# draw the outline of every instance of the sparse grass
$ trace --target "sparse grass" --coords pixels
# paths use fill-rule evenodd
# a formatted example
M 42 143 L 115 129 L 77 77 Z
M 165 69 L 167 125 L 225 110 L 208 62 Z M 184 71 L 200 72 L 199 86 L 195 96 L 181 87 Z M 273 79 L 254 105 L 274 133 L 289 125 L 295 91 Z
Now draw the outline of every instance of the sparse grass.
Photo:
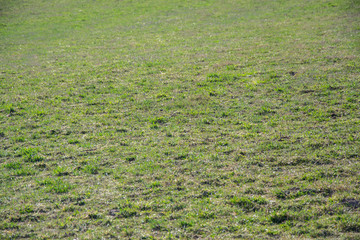
M 360 68 L 359 39 L 360 5 L 357 0 L 281 1 L 243 0 L 165 1 L 161 0 L 141 1 L 70 1 L 0 0 L 0 239 L 125 239 L 292 239 L 359 239 L 360 181 L 360 115 Z

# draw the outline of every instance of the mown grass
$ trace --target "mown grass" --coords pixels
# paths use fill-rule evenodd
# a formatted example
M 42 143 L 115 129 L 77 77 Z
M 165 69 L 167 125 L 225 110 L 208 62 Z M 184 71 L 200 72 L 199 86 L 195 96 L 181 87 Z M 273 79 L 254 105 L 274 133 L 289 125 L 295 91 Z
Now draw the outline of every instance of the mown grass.
M 287 238 L 305 239 L 314 238 L 359 239 L 360 179 L 359 50 L 359 2 L 354 0 L 284 1 L 213 0 L 195 1 L 127 1 L 70 1 L 0 0 L 0 204 L 0 236 L 4 239 L 26 238 L 41 239 L 95 239 L 106 238 L 157 239 L 234 238 L 257 239 Z

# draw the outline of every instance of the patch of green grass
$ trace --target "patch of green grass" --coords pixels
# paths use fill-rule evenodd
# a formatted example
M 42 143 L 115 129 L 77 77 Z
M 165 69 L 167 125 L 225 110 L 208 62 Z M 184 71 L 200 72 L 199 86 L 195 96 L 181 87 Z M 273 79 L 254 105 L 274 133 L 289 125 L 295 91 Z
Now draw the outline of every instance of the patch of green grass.
M 48 192 L 60 193 L 66 193 L 73 188 L 73 185 L 65 181 L 64 181 L 60 178 L 53 179 L 51 178 L 47 178 L 42 180 L 37 181 L 38 185 L 41 186 L 45 187 L 45 190 Z
M 29 167 L 21 167 L 23 168 L 18 168 L 13 171 L 13 175 L 18 176 L 30 176 L 35 174 L 36 173 L 35 170 Z
M 22 166 L 20 162 L 9 162 L 5 164 L 4 163 L 3 167 L 9 169 L 20 169 Z
M 342 230 L 340 231 L 349 232 L 355 232 L 359 233 L 360 231 L 360 221 L 358 217 L 359 216 L 345 215 L 337 219 L 339 228 Z
M 60 166 L 56 167 L 53 171 L 54 175 L 59 176 L 64 176 L 69 174 L 69 173 L 67 168 L 62 166 Z
M 27 206 L 23 206 L 19 211 L 20 214 L 33 213 L 34 211 L 33 207 L 30 205 L 25 205 Z
M 243 0 L 169 1 L 160 0 L 142 1 L 70 1 L 0 0 L 0 206 L 0 239 L 55 239 L 61 238 L 82 239 L 122 238 L 141 239 L 236 239 L 281 239 L 358 238 L 359 183 L 360 121 L 358 110 L 360 101 L 359 2 L 354 0 L 284 1 Z
M 22 150 L 21 148 L 21 153 L 19 153 L 23 156 L 23 160 L 26 162 L 36 162 L 43 161 L 45 159 L 44 157 L 39 155 L 38 152 L 39 151 L 35 148 L 23 148 Z
M 93 174 L 97 174 L 99 170 L 99 167 L 93 164 L 89 164 L 85 166 L 84 166 L 82 170 L 86 173 Z
M 261 197 L 250 197 L 252 198 L 246 197 L 240 197 L 234 196 L 236 197 L 232 197 L 229 202 L 233 205 L 238 206 L 246 211 L 255 211 L 259 209 L 261 204 L 262 205 L 263 205 L 267 203 L 268 201 L 265 199 Z
M 69 139 L 68 142 L 70 144 L 76 144 L 80 143 L 80 141 L 76 139 Z

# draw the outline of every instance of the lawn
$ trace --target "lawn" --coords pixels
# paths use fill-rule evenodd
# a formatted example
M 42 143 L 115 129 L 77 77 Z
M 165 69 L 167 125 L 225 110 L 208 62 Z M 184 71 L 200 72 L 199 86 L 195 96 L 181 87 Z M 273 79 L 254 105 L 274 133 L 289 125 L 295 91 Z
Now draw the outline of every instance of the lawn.
M 0 239 L 235 239 L 360 239 L 360 2 L 356 0 L 147 0 L 10 0 L 0 0 Z

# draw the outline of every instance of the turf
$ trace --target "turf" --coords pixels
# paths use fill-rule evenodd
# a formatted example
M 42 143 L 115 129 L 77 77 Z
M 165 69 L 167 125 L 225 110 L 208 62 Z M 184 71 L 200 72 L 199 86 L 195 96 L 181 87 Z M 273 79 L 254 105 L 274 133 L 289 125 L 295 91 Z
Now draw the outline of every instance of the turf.
M 132 0 L 62 0 L 56 1 L 34 0 L 0 0 L 0 238 L 64 239 L 231 239 L 235 238 L 252 239 L 360 239 L 360 111 L 360 54 L 360 3 L 356 0 L 270 0 L 202 0 L 196 1 Z

